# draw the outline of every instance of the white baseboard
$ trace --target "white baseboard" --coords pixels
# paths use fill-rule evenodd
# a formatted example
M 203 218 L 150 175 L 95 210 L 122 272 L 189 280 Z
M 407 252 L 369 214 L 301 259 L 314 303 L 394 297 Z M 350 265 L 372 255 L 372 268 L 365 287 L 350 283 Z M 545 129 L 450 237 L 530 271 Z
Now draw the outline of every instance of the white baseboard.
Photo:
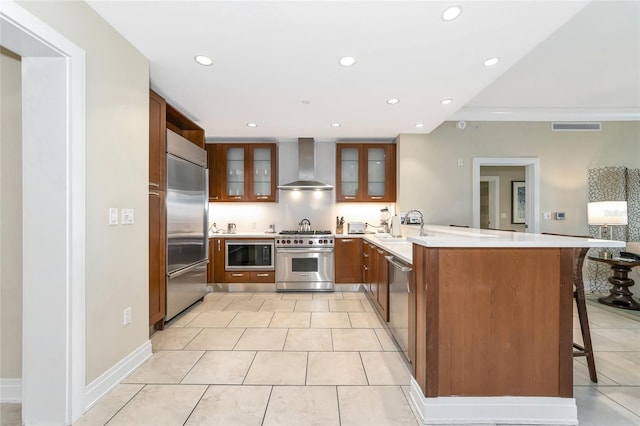
M 578 425 L 576 402 L 574 398 L 545 397 L 512 397 L 508 396 L 490 397 L 446 397 L 426 398 L 414 378 L 411 378 L 410 399 L 423 424 L 543 424 L 566 425 Z
M 152 355 L 152 348 L 151 341 L 147 340 L 145 343 L 104 373 L 85 388 L 85 411 L 90 408 L 103 396 L 112 389 L 119 384 L 130 374 L 143 363 Z
M 22 378 L 16 379 L 0 379 L 0 403 L 22 403 Z

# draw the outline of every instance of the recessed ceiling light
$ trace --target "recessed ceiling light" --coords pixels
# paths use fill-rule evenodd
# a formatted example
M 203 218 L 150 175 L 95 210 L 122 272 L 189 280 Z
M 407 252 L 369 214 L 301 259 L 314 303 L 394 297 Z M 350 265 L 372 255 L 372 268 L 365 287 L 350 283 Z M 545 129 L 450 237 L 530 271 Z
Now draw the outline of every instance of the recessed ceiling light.
M 415 126 L 415 127 L 420 128 L 424 127 L 424 124 L 422 123 L 417 123 Z
M 199 55 L 194 58 L 197 63 L 204 66 L 209 66 L 213 64 L 213 60 L 210 58 L 206 56 L 202 55 Z
M 386 100 L 386 102 L 387 104 L 394 105 L 398 103 L 399 103 L 399 99 L 393 98 Z
M 339 123 L 333 123 L 332 122 L 331 127 L 337 128 L 341 126 L 341 124 Z
M 451 103 L 452 103 L 453 100 L 450 98 L 444 98 L 446 99 L 442 99 L 441 102 L 442 105 L 447 105 Z
M 254 128 L 258 127 L 257 126 L 257 124 L 255 123 L 247 123 L 247 127 Z
M 302 100 L 302 102 L 301 100 L 302 104 L 308 105 L 312 102 L 311 101 L 307 100 Z
M 345 56 L 345 57 L 340 58 L 339 62 L 341 66 L 348 67 L 352 66 L 356 63 L 356 59 L 353 57 L 349 56 Z
M 453 20 L 457 18 L 461 14 L 462 10 L 461 6 L 457 5 L 455 6 L 451 6 L 444 10 L 441 16 L 441 19 L 448 22 Z
M 484 60 L 484 66 L 486 67 L 490 67 L 495 65 L 501 60 L 497 57 L 489 57 Z

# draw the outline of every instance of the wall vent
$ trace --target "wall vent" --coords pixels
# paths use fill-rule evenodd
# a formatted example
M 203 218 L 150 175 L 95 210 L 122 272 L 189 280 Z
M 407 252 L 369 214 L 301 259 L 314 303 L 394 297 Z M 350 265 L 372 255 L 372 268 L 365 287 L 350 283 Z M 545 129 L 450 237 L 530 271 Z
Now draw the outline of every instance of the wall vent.
M 601 131 L 602 126 L 600 122 L 552 122 L 552 131 Z

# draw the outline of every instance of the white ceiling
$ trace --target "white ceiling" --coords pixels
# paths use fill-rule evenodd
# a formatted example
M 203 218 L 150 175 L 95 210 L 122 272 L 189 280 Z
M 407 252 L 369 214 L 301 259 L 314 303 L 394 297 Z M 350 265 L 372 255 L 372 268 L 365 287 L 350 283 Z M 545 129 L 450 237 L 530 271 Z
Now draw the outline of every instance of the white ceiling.
M 208 138 L 221 139 L 257 138 L 287 140 L 310 136 L 322 140 L 357 138 L 391 139 L 400 133 L 428 133 L 447 120 L 640 120 L 640 1 L 531 1 L 287 1 L 281 2 L 267 1 L 89 1 L 90 5 L 150 60 L 151 87 L 204 128 Z M 464 13 L 453 22 L 443 22 L 439 16 L 451 4 L 461 4 Z M 215 60 L 211 67 L 198 66 L 193 58 L 201 53 Z M 340 57 L 347 55 L 357 58 L 356 65 L 347 69 L 337 64 Z M 502 61 L 491 69 L 483 66 L 484 58 L 499 56 Z M 388 98 L 399 98 L 399 104 L 387 105 Z M 439 103 L 444 98 L 454 99 L 448 106 Z M 249 122 L 257 123 L 256 129 L 245 126 Z M 330 127 L 335 121 L 343 126 Z

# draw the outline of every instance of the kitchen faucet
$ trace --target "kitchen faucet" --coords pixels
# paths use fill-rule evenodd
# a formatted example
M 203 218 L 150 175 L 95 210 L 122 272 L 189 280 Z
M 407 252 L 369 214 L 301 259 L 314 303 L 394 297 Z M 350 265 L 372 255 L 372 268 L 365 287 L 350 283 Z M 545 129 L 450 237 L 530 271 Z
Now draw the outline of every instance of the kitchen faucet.
M 424 229 L 424 218 L 422 212 L 418 210 L 412 209 L 414 210 L 409 210 L 405 215 L 404 223 L 408 225 L 408 218 L 410 213 L 415 212 L 419 214 L 420 216 L 420 232 L 419 236 L 427 236 L 427 234 L 425 230 Z

